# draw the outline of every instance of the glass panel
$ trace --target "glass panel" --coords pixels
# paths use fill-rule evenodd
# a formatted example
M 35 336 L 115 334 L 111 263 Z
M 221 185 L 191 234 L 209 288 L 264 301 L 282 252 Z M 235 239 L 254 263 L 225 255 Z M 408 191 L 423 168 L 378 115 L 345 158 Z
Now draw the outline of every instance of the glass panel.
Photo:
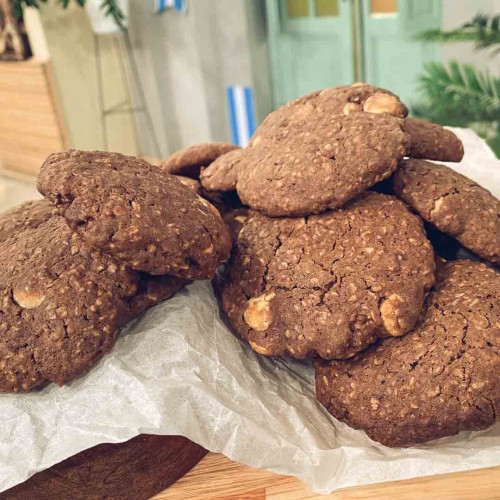
M 338 0 L 315 0 L 316 12 L 316 17 L 333 17 L 339 15 L 338 6 Z
M 371 14 L 393 14 L 397 13 L 398 9 L 398 0 L 371 0 Z
M 288 16 L 289 18 L 293 18 L 308 17 L 309 15 L 309 0 L 287 0 L 287 4 Z

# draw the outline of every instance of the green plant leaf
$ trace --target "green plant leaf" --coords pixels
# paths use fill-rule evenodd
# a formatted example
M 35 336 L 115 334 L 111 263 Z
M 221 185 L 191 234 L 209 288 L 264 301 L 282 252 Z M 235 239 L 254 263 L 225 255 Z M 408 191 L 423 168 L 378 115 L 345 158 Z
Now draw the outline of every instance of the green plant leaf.
M 446 43 L 453 42 L 474 42 L 476 50 L 500 44 L 500 14 L 490 16 L 479 13 L 470 21 L 465 23 L 457 29 L 448 31 L 436 30 L 431 30 L 425 31 L 417 35 L 416 38 L 421 41 Z
M 118 4 L 116 0 L 102 0 L 101 4 L 101 8 L 107 16 L 111 16 L 120 29 L 124 30 L 125 26 L 124 22 L 126 18 L 125 14 L 123 12 Z
M 443 125 L 447 125 L 473 128 L 479 134 L 496 145 L 500 136 L 500 78 L 494 76 L 487 72 L 478 70 L 472 65 L 459 63 L 458 61 L 451 61 L 446 65 L 435 62 L 425 65 L 423 74 L 419 76 L 418 87 L 421 101 L 412 106 L 412 114 Z
M 40 9 L 40 3 L 47 3 L 47 0 L 14 0 L 12 7 L 12 12 L 15 18 L 19 19 L 22 16 L 23 8 L 35 8 Z M 57 0 L 62 6 L 63 8 L 67 8 L 69 6 L 70 0 Z M 77 4 L 84 7 L 86 0 L 76 0 Z

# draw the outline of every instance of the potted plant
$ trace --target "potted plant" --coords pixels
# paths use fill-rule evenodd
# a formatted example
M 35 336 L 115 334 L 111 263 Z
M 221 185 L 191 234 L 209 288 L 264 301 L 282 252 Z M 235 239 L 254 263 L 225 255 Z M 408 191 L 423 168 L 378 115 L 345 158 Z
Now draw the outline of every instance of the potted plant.
M 30 57 L 31 53 L 22 18 L 23 8 L 28 7 L 39 8 L 41 3 L 47 3 L 47 0 L 0 0 L 0 60 L 22 60 Z M 126 28 L 129 0 L 83 0 L 73 0 L 83 8 L 87 3 L 87 8 L 94 31 L 99 34 L 115 33 Z M 69 6 L 71 0 L 57 0 L 65 8 Z
M 422 99 L 421 103 L 412 110 L 414 114 L 443 125 L 470 127 L 486 140 L 500 158 L 500 76 L 479 70 L 471 64 L 464 64 L 457 61 L 449 61 L 447 65 L 438 61 L 425 65 L 425 73 L 420 76 L 419 83 Z M 417 38 L 424 41 L 445 43 L 454 42 L 474 42 L 476 50 L 490 49 L 492 59 L 500 54 L 500 14 L 490 16 L 478 14 L 471 20 L 453 31 L 432 30 L 421 33 Z
M 47 0 L 0 0 L 0 60 L 22 60 L 28 58 L 31 54 L 22 19 L 23 8 L 30 7 L 39 8 L 41 3 L 47 3 Z M 126 28 L 129 0 L 74 0 L 81 8 L 86 6 L 93 29 L 98 34 L 104 34 L 115 33 Z M 63 8 L 67 8 L 72 0 L 57 0 Z
M 23 60 L 30 56 L 29 45 L 25 33 L 23 21 L 16 13 L 14 9 L 14 0 L 0 0 L 0 60 Z

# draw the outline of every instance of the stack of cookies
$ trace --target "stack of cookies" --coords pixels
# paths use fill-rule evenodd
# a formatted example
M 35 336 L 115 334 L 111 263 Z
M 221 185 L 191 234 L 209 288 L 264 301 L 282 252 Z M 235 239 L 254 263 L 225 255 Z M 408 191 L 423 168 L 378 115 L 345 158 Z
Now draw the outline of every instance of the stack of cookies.
M 21 205 L 0 216 L 0 392 L 29 391 L 52 381 L 62 385 L 87 371 L 94 362 L 111 349 L 121 327 L 153 305 L 173 295 L 191 280 L 213 278 L 219 265 L 231 259 L 212 283 L 229 324 L 260 355 L 314 359 L 317 398 L 333 416 L 387 446 L 408 446 L 467 430 L 483 429 L 496 421 L 500 412 L 500 276 L 494 266 L 500 265 L 500 202 L 484 188 L 447 167 L 427 160 L 460 162 L 464 147 L 454 133 L 429 122 L 407 117 L 407 107 L 390 91 L 362 84 L 318 91 L 293 101 L 270 114 L 258 128 L 246 149 L 220 143 L 196 145 L 170 156 L 159 166 L 115 153 L 71 151 L 51 155 L 42 166 L 37 185 L 45 199 Z M 474 259 L 445 261 L 436 254 L 436 243 L 447 237 L 467 248 Z
M 463 145 L 452 132 L 429 122 L 407 117 L 408 110 L 396 95 L 364 83 L 318 91 L 293 101 L 270 114 L 258 128 L 247 148 L 203 156 L 202 151 L 222 152 L 220 145 L 195 146 L 175 156 L 177 160 L 187 153 L 197 166 L 189 174 L 199 177 L 204 194 L 231 208 L 225 200 L 241 200 L 242 206 L 225 215 L 233 236 L 232 256 L 222 275 L 213 282 L 223 311 L 232 328 L 260 355 L 315 359 L 317 398 L 333 416 L 388 446 L 409 446 L 465 430 L 483 429 L 496 421 L 500 412 L 500 277 L 494 266 L 500 264 L 500 202 L 485 189 L 449 168 L 426 160 L 457 162 L 463 158 Z M 437 258 L 426 229 L 450 235 L 487 263 L 463 260 L 447 261 Z M 176 162 L 176 173 L 187 174 Z
M 86 372 L 92 364 L 111 349 L 120 328 L 151 306 L 171 296 L 191 280 L 212 278 L 216 269 L 229 256 L 231 241 L 227 228 L 217 210 L 181 180 L 140 159 L 113 153 L 68 151 L 51 155 L 42 166 L 36 186 L 46 199 L 26 203 L 0 216 L 0 291 L 1 295 L 0 324 L 0 392 L 29 391 L 52 381 L 62 385 Z

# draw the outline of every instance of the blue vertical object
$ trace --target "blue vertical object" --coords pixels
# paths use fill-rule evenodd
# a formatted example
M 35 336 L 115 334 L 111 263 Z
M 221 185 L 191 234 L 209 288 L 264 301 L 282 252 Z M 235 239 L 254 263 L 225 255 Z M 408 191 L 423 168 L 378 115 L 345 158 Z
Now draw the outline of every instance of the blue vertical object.
M 232 86 L 228 86 L 226 90 L 229 114 L 232 142 L 242 147 L 246 147 L 255 130 L 255 117 L 252 90 L 250 86 L 237 85 Z
M 170 9 L 174 9 L 181 12 L 186 10 L 186 0 L 155 0 L 155 12 L 160 13 Z

